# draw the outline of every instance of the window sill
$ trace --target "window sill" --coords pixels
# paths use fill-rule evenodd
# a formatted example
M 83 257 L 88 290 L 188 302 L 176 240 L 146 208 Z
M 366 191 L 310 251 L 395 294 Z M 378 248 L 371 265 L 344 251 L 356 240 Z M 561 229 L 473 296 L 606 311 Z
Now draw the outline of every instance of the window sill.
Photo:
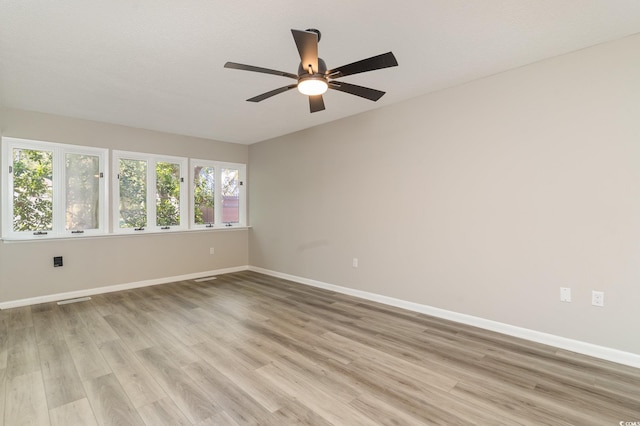
M 0 238 L 1 242 L 10 244 L 17 243 L 30 243 L 56 241 L 81 240 L 110 238 L 131 237 L 169 235 L 214 232 L 228 232 L 249 230 L 252 226 L 234 226 L 230 227 L 220 226 L 222 227 L 206 228 L 187 229 L 172 231 L 149 231 L 138 233 L 118 233 L 98 234 L 79 236 L 50 237 L 36 238 Z

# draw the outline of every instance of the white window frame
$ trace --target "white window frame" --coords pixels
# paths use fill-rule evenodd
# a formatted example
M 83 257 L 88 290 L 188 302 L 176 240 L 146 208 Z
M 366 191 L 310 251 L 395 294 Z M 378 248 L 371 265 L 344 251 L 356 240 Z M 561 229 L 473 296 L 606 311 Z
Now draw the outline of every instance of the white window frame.
M 190 213 L 189 221 L 191 229 L 200 229 L 198 230 L 229 228 L 242 228 L 247 226 L 246 218 L 247 214 L 246 195 L 247 191 L 246 164 L 240 163 L 225 162 L 210 160 L 194 159 L 190 159 L 189 166 L 189 191 Z M 195 178 L 195 172 L 194 170 L 196 166 L 213 167 L 215 171 L 214 204 L 214 222 L 211 227 L 209 224 L 195 224 L 195 186 L 194 182 Z M 222 195 L 221 191 L 222 173 L 222 168 L 239 169 L 239 178 L 240 182 L 239 189 L 239 201 L 240 205 L 239 218 L 239 222 L 228 224 L 221 221 L 222 215 Z
M 6 239 L 29 240 L 60 238 L 78 238 L 106 234 L 108 230 L 108 153 L 107 149 L 24 139 L 8 137 L 2 137 L 2 174 L 5 178 L 2 187 L 2 237 Z M 35 235 L 33 231 L 13 231 L 13 185 L 14 181 L 12 169 L 13 163 L 13 152 L 15 148 L 32 150 L 49 151 L 53 153 L 53 173 L 52 177 L 53 199 L 53 207 L 52 230 Z M 75 154 L 97 156 L 99 160 L 100 183 L 98 187 L 100 208 L 98 213 L 99 227 L 95 229 L 86 229 L 81 232 L 72 229 L 66 230 L 66 217 L 65 158 L 66 154 Z
M 183 231 L 188 229 L 189 187 L 187 181 L 189 175 L 187 170 L 188 164 L 188 159 L 184 157 L 172 156 L 144 153 L 115 150 L 112 152 L 113 190 L 112 221 L 112 229 L 114 234 L 134 234 Z M 147 224 L 143 229 L 137 228 L 120 228 L 119 223 L 120 214 L 119 161 L 123 159 L 139 160 L 147 162 L 147 174 L 146 178 L 147 190 L 146 198 L 147 204 Z M 157 225 L 156 220 L 156 162 L 168 162 L 180 165 L 180 224 L 176 226 L 164 227 Z

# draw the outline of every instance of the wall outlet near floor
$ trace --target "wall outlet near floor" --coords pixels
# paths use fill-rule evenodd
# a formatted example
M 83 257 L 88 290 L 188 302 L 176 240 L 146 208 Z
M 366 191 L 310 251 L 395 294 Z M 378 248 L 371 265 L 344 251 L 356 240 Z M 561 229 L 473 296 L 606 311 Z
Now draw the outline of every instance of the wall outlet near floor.
M 571 302 L 571 288 L 561 287 L 560 290 L 560 301 L 563 302 Z
M 209 251 L 210 255 L 214 255 L 215 254 L 215 250 L 214 247 L 211 247 Z
M 353 258 L 352 263 L 352 267 L 354 268 L 358 268 L 358 258 Z
M 604 292 L 600 291 L 592 291 L 592 305 L 595 306 L 603 307 L 604 305 Z

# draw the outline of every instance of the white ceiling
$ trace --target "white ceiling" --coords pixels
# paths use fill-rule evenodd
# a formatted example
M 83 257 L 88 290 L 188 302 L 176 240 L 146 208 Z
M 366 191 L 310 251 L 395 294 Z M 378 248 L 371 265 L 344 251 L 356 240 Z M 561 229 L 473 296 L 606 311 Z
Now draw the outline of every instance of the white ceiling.
M 407 0 L 398 2 L 354 0 L 309 2 L 282 0 L 259 1 L 179 0 L 0 0 L 0 105 L 10 107 L 247 144 L 278 136 L 459 84 L 547 58 L 640 32 L 640 0 Z M 323 33 L 318 52 L 330 68 L 393 50 L 400 66 L 346 77 L 344 81 L 388 92 L 377 103 L 333 90 L 324 95 L 326 110 L 310 115 L 307 98 L 293 90 L 254 104 L 245 99 L 291 83 L 287 78 L 222 68 L 226 60 L 296 73 L 299 60 L 290 29 L 318 28 Z

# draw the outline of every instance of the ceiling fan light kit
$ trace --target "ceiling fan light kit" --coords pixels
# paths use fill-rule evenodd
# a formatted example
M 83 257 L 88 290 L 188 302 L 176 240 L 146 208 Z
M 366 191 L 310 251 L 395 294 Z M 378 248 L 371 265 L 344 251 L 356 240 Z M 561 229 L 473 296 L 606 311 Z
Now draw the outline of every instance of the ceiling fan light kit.
M 311 75 L 310 77 L 302 76 L 297 85 L 298 91 L 304 95 L 310 96 L 321 95 L 325 93 L 328 89 L 328 83 L 323 77 Z
M 310 113 L 324 110 L 325 108 L 322 96 L 328 89 L 333 89 L 368 99 L 375 102 L 386 93 L 385 92 L 336 80 L 345 76 L 391 67 L 398 66 L 397 60 L 391 51 L 386 53 L 328 70 L 323 59 L 318 57 L 318 43 L 321 36 L 320 31 L 312 28 L 305 31 L 291 29 L 301 60 L 297 74 L 259 67 L 231 62 L 227 62 L 223 67 L 276 75 L 298 80 L 296 84 L 292 84 L 258 95 L 246 100 L 252 102 L 259 102 L 297 87 L 299 93 L 309 96 Z

